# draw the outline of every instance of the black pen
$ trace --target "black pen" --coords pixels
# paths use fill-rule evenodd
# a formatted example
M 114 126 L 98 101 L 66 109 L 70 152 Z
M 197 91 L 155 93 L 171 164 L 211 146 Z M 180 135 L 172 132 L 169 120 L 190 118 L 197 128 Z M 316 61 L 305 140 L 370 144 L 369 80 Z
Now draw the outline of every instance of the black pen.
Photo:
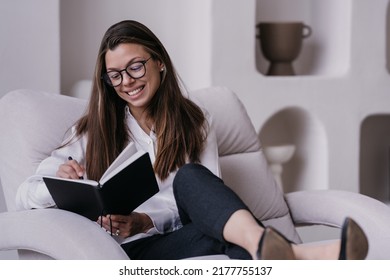
M 72 160 L 74 159 L 70 156 L 69 155 L 68 160 Z M 83 176 L 80 176 L 79 179 L 84 179 Z

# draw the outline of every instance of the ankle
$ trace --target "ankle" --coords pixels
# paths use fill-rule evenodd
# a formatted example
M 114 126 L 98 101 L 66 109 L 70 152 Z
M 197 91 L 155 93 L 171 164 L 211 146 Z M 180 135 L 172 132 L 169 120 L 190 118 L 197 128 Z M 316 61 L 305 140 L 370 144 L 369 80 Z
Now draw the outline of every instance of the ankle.
M 313 244 L 306 244 L 294 245 L 292 246 L 294 253 L 298 259 L 305 260 L 337 260 L 340 249 L 340 241 L 328 241 L 330 242 L 325 242 L 317 245 Z
M 257 253 L 260 240 L 264 232 L 264 229 L 262 228 L 256 228 L 258 229 L 253 229 L 253 230 L 249 232 L 249 230 L 243 237 L 243 248 L 245 248 L 249 253 L 252 257 L 252 259 L 257 259 Z

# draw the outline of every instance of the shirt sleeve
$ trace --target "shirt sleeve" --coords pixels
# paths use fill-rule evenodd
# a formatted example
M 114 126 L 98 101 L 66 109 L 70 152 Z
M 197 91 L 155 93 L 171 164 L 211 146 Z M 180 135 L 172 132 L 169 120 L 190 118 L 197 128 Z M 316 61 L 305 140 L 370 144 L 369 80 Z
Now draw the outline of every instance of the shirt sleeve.
M 161 234 L 173 231 L 181 227 L 181 222 L 179 216 L 175 198 L 174 197 L 172 184 L 175 173 L 172 173 L 162 184 L 158 193 L 137 208 L 134 212 L 146 213 L 151 219 L 153 223 L 154 227 L 151 231 L 155 234 Z
M 85 136 L 59 149 L 54 150 L 49 157 L 43 160 L 39 165 L 37 169 L 36 174 L 28 178 L 19 186 L 16 197 L 16 207 L 20 210 L 29 209 L 46 208 L 56 206 L 43 180 L 43 176 L 56 176 L 56 173 L 60 165 L 64 163 L 68 158 L 70 156 L 76 160 L 83 166 L 85 162 L 85 153 L 86 141 Z

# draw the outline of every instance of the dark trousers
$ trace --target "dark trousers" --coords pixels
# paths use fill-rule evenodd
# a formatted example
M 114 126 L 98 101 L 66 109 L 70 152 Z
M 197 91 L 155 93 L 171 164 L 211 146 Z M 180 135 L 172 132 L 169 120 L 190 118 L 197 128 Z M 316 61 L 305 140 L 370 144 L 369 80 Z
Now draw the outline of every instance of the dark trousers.
M 121 245 L 131 259 L 178 259 L 215 254 L 225 254 L 234 259 L 252 259 L 246 250 L 238 246 L 225 241 L 223 237 L 223 229 L 226 223 L 233 213 L 241 209 L 247 209 L 246 205 L 242 202 L 240 198 L 224 184 L 222 180 L 216 176 L 206 168 L 197 164 L 188 164 L 180 168 L 175 177 L 173 184 L 173 188 L 175 197 L 183 227 L 173 232 L 162 235 L 156 235 L 131 242 Z

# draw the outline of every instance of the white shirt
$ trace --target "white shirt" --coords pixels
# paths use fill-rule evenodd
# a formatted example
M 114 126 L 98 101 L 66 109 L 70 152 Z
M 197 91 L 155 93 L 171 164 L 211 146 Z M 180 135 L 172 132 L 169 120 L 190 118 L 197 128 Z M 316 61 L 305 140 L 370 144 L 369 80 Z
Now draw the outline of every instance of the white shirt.
M 53 151 L 51 156 L 41 162 L 37 169 L 36 174 L 30 177 L 24 182 L 19 187 L 16 198 L 16 205 L 18 209 L 46 208 L 56 206 L 42 179 L 43 176 L 55 176 L 60 165 L 67 161 L 68 157 L 70 156 L 81 164 L 85 166 L 85 156 L 86 152 L 87 136 L 85 135 L 70 144 L 60 149 Z M 127 242 L 155 234 L 162 234 L 168 232 L 174 231 L 182 226 L 178 213 L 176 202 L 174 198 L 172 184 L 177 171 L 170 174 L 163 182 L 157 178 L 160 191 L 133 211 L 147 214 L 152 220 L 154 227 L 146 233 L 142 233 L 128 238 L 122 242 Z M 126 121 L 130 131 L 137 150 L 143 150 L 149 153 L 152 163 L 154 163 L 156 155 L 156 135 L 152 132 L 148 135 L 138 124 L 127 108 L 126 113 Z M 212 171 L 215 175 L 220 176 L 220 171 L 218 157 L 217 142 L 212 127 L 211 120 L 208 119 L 210 128 L 204 150 L 200 157 L 200 163 Z

